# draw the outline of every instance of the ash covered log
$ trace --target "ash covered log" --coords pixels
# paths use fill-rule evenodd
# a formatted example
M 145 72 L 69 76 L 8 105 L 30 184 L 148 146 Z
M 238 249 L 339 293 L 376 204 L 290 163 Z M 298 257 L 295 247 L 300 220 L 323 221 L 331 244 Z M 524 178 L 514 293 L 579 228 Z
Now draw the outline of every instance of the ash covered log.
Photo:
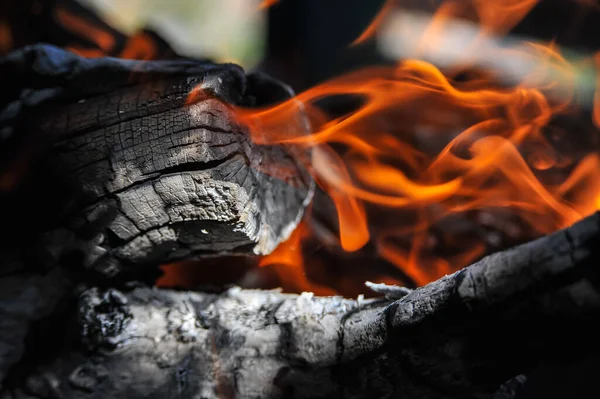
M 5 392 L 15 398 L 59 397 L 64 398 L 164 398 L 283 397 L 306 398 L 352 397 L 357 398 L 442 398 L 491 397 L 501 384 L 544 361 L 563 356 L 577 358 L 598 350 L 596 320 L 600 310 L 599 268 L 600 214 L 595 214 L 567 229 L 529 243 L 487 257 L 469 267 L 411 292 L 390 287 L 372 286 L 387 295 L 386 299 L 363 300 L 283 294 L 277 291 L 247 291 L 234 288 L 220 295 L 178 292 L 140 287 L 127 291 L 91 289 L 81 295 L 75 316 L 77 325 L 64 340 L 65 348 L 44 362 L 24 370 L 20 380 L 11 381 Z

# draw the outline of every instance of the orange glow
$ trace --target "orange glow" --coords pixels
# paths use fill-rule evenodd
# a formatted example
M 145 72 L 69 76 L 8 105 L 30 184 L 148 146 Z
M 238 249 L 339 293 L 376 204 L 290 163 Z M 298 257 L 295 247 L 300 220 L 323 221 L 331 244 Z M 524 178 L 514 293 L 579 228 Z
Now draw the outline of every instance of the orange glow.
M 160 58 L 159 50 L 153 38 L 147 33 L 143 31 L 128 37 L 114 37 L 112 33 L 100 26 L 97 26 L 80 16 L 74 14 L 59 6 L 54 9 L 54 15 L 57 20 L 64 28 L 69 30 L 77 36 L 91 42 L 87 46 L 82 44 L 68 45 L 64 48 L 81 56 L 89 58 L 96 58 L 110 56 L 127 59 L 146 60 L 156 59 Z
M 537 4 L 540 0 L 472 0 L 473 5 L 477 13 L 478 19 L 480 24 L 487 33 L 497 34 L 503 34 L 507 32 L 511 29 L 527 15 Z
M 55 7 L 54 14 L 60 24 L 65 27 L 71 30 L 76 34 L 96 44 L 105 54 L 111 51 L 115 44 L 115 40 L 111 34 L 95 26 L 88 21 L 72 13 L 61 7 Z
M 600 128 L 600 69 L 600 53 L 597 53 L 594 58 L 595 59 L 596 73 L 596 87 L 593 104 L 593 121 L 596 127 Z
M 441 4 L 434 14 L 431 22 L 423 34 L 419 39 L 419 49 L 421 53 L 427 50 L 431 51 L 432 48 L 441 42 L 440 37 L 443 34 L 446 22 L 454 19 L 464 17 L 465 10 L 465 6 L 471 5 L 468 2 L 456 2 L 450 1 Z M 472 48 L 473 43 L 462 43 L 464 47 L 471 46 Z
M 262 0 L 259 5 L 258 8 L 261 9 L 266 9 L 278 3 L 279 3 L 280 0 Z
M 156 49 L 153 40 L 146 34 L 142 32 L 134 35 L 128 39 L 123 50 L 120 55 L 121 58 L 129 59 L 146 60 L 150 60 L 156 58 Z
M 443 52 L 444 48 L 435 48 L 445 42 L 442 39 L 448 28 L 447 24 L 457 20 L 465 20 L 475 22 L 479 28 L 478 35 L 468 40 L 464 37 L 464 42 L 460 44 L 462 49 L 462 65 L 469 65 L 470 58 L 479 51 L 479 47 L 486 38 L 492 36 L 496 37 L 506 33 L 520 22 L 540 0 L 463 0 L 461 1 L 447 1 L 442 3 L 436 11 L 429 26 L 419 39 L 419 49 L 421 54 L 434 51 Z
M 12 31 L 8 23 L 0 21 L 0 54 L 7 53 L 13 47 Z
M 66 49 L 77 54 L 77 55 L 88 58 L 94 58 L 105 57 L 106 53 L 102 50 L 93 48 L 88 48 L 76 46 L 68 46 L 70 47 L 66 47 Z
M 157 58 L 157 50 L 152 39 L 142 32 L 128 38 L 122 50 L 117 54 L 114 55 L 125 59 L 146 60 L 151 60 Z M 67 49 L 81 56 L 89 58 L 98 58 L 107 56 L 107 54 L 104 50 L 93 48 L 89 48 L 74 46 L 69 46 Z
M 295 291 L 311 291 L 318 295 L 334 295 L 335 291 L 327 287 L 323 287 L 308 281 L 304 271 L 304 260 L 302 252 L 302 242 L 310 233 L 306 223 L 302 222 L 294 231 L 288 240 L 282 245 L 275 249 L 273 253 L 268 256 L 261 259 L 259 263 L 259 267 L 267 267 L 272 266 L 274 270 L 277 274 L 281 285 L 286 287 L 290 287 Z
M 429 46 L 436 43 L 435 37 L 443 32 L 444 22 L 456 18 L 472 20 L 478 23 L 481 28 L 481 35 L 498 35 L 506 33 L 527 15 L 537 4 L 540 0 L 460 0 L 458 1 L 447 1 L 441 4 L 436 11 L 432 22 L 428 30 L 421 38 L 421 46 Z M 395 7 L 402 3 L 398 0 L 386 0 L 383 6 L 368 26 L 352 44 L 352 46 L 362 43 L 375 36 L 378 30 Z M 463 43 L 466 47 L 475 43 Z
M 451 234 L 433 234 L 446 219 L 474 211 L 508 211 L 537 236 L 566 227 L 599 208 L 600 200 L 600 155 L 593 149 L 571 153 L 560 147 L 549 130 L 553 117 L 570 112 L 576 69 L 560 55 L 556 46 L 524 43 L 522 47 L 498 50 L 500 56 L 534 57 L 537 61 L 536 68 L 511 86 L 502 85 L 490 75 L 480 74 L 453 79 L 428 62 L 407 59 L 394 67 L 371 67 L 339 77 L 312 88 L 283 103 L 264 109 L 236 109 L 238 120 L 249 128 L 253 141 L 266 145 L 278 144 L 313 153 L 310 161 L 300 160 L 334 202 L 338 213 L 340 246 L 347 251 L 355 251 L 372 241 L 380 256 L 392 263 L 420 285 L 465 266 L 485 253 L 485 243 L 474 239 L 463 243 Z M 471 2 L 482 26 L 481 33 L 499 33 L 514 26 L 537 2 L 536 1 Z M 312 235 L 308 221 L 297 234 L 260 262 L 264 265 L 288 265 L 289 278 L 300 279 L 303 261 L 300 243 Z M 316 103 L 343 95 L 360 98 L 362 102 L 341 116 L 328 116 Z M 305 112 L 312 121 L 312 135 L 281 128 L 299 112 Z M 431 248 L 438 240 L 448 242 L 454 252 L 437 256 Z M 438 15 L 446 17 L 457 15 L 456 2 L 443 7 Z M 432 44 L 442 31 L 432 25 L 427 41 Z M 428 142 L 418 144 L 420 132 L 427 132 Z M 439 150 L 426 149 L 428 145 L 440 146 Z

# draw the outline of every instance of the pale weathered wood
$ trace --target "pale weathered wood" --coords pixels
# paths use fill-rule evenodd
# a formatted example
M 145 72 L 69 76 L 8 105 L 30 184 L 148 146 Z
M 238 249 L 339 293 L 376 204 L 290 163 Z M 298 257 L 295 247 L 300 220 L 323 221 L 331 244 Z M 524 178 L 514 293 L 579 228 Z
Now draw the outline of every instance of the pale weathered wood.
M 316 297 L 311 294 L 291 295 L 273 291 L 249 291 L 233 288 L 220 295 L 168 291 L 141 287 L 128 291 L 92 288 L 81 295 L 76 316 L 79 328 L 69 331 L 64 351 L 48 362 L 31 367 L 20 388 L 5 390 L 16 398 L 60 397 L 65 398 L 201 398 L 321 398 L 342 397 L 365 398 L 441 398 L 506 397 L 524 377 L 520 376 L 498 393 L 501 384 L 543 361 L 563 356 L 577 359 L 598 349 L 596 319 L 600 312 L 599 261 L 600 214 L 596 214 L 567 229 L 486 258 L 461 271 L 413 291 L 371 285 L 375 290 L 384 291 L 388 299 L 352 300 L 335 297 Z

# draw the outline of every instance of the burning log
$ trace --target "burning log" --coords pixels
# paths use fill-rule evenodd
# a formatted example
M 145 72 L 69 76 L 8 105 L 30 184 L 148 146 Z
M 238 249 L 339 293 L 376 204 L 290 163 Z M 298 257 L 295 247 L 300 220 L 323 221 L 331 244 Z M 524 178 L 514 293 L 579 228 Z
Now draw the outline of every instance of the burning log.
M 289 97 L 291 93 L 286 87 L 260 75 L 246 76 L 238 66 L 182 61 L 139 62 L 108 58 L 89 60 L 52 47 L 37 46 L 9 55 L 2 66 L 18 77 L 15 86 L 21 90 L 20 96 L 8 106 L 21 110 L 5 122 L 14 139 L 26 146 L 33 140 L 52 146 L 43 154 L 61 167 L 60 177 L 79 190 L 79 204 L 70 204 L 56 239 L 64 246 L 66 236 L 76 238 L 79 246 L 84 231 L 88 244 L 82 264 L 112 274 L 123 268 L 201 255 L 231 252 L 269 254 L 279 242 L 287 238 L 299 220 L 313 192 L 313 183 L 308 174 L 282 146 L 254 146 L 241 124 L 236 123 L 228 104 L 261 105 Z M 295 129 L 306 129 L 307 125 L 300 117 L 289 122 Z M 33 77 L 42 81 L 41 87 L 31 87 L 27 83 Z M 59 258 L 67 248 L 63 248 L 54 255 Z M 19 158 L 28 148 L 15 152 Z
M 485 258 L 467 268 L 411 292 L 400 288 L 376 286 L 387 298 L 370 300 L 283 294 L 277 291 L 247 291 L 233 288 L 219 295 L 178 292 L 140 287 L 125 291 L 93 288 L 80 295 L 78 309 L 72 312 L 79 328 L 70 328 L 61 351 L 27 372 L 22 386 L 12 388 L 13 397 L 60 397 L 64 398 L 145 397 L 334 397 L 338 396 L 424 398 L 472 397 L 495 392 L 501 384 L 545 360 L 566 355 L 581 356 L 583 348 L 596 350 L 598 329 L 591 322 L 600 312 L 598 277 L 600 214 L 594 214 L 569 228 L 537 240 Z
M 241 67 L 186 60 L 143 62 L 111 58 L 87 59 L 51 46 L 37 45 L 13 53 L 0 60 L 0 73 L 7 81 L 0 100 L 2 140 L 0 148 L 0 210 L 5 230 L 12 233 L 0 244 L 2 303 L 0 310 L 0 382 L 9 366 L 22 355 L 24 338 L 32 321 L 48 316 L 77 281 L 100 277 L 152 280 L 159 264 L 173 260 L 228 253 L 241 254 L 267 254 L 291 234 L 313 194 L 313 180 L 284 146 L 256 146 L 251 142 L 243 126 L 236 122 L 229 105 L 257 106 L 291 97 L 289 88 L 260 74 L 245 75 Z M 301 115 L 289 122 L 297 130 L 307 126 Z M 22 209 L 28 210 L 15 219 L 12 214 Z
M 8 78 L 0 98 L 1 173 L 0 178 L 2 221 L 20 208 L 28 211 L 5 228 L 12 236 L 0 243 L 0 379 L 5 385 L 0 397 L 333 397 L 479 397 L 495 392 L 501 384 L 545 360 L 597 350 L 591 320 L 598 316 L 597 251 L 600 217 L 598 213 L 562 232 L 490 257 L 414 291 L 391 286 L 370 285 L 385 298 L 371 300 L 284 294 L 277 291 L 246 291 L 235 288 L 221 294 L 168 291 L 135 284 L 136 280 L 154 281 L 152 273 L 161 262 L 227 253 L 266 254 L 290 236 L 312 195 L 313 183 L 301 164 L 306 155 L 280 144 L 288 128 L 299 142 L 308 130 L 296 98 L 285 103 L 294 105 L 291 114 L 272 107 L 278 118 L 259 118 L 250 141 L 248 128 L 241 121 L 254 121 L 255 112 L 236 120 L 231 108 L 260 106 L 290 98 L 287 88 L 261 75 L 247 75 L 238 67 L 191 60 L 140 62 L 106 58 L 88 60 L 52 47 L 34 45 L 0 60 L 0 76 Z M 361 206 L 342 189 L 334 152 L 314 151 L 316 176 L 327 182 L 354 218 L 339 222 L 360 233 L 343 248 L 356 251 L 370 237 Z M 404 95 L 416 72 L 428 72 L 425 80 L 447 90 L 452 84 L 428 65 L 408 62 L 403 81 L 391 70 L 378 72 L 400 86 L 360 85 L 361 91 Z M 539 122 L 519 91 L 477 102 L 485 118 L 517 109 L 538 132 Z M 516 156 L 488 160 L 485 165 L 522 159 L 510 140 L 492 136 L 472 147 L 478 154 L 502 153 Z M 135 54 L 122 39 L 115 46 L 71 49 L 90 56 L 153 57 L 157 51 Z M 393 110 L 403 99 L 388 96 L 374 115 Z M 328 92 L 316 89 L 299 98 L 305 107 Z M 542 209 L 543 225 L 554 226 L 564 219 Z M 460 186 L 466 194 L 486 181 L 477 178 Z M 526 190 L 531 179 L 517 179 L 512 193 Z M 402 149 L 382 140 L 371 148 L 386 147 L 382 154 Z M 314 137 L 332 125 L 321 122 L 310 129 Z M 434 204 L 445 201 L 432 190 L 425 197 Z M 562 202 L 542 198 L 550 209 L 562 209 Z M 512 172 L 515 177 L 530 169 L 522 163 Z M 531 104 L 546 105 L 544 96 L 534 95 Z M 362 131 L 370 137 L 369 119 L 362 119 Z M 392 186 L 400 180 L 382 178 L 379 185 Z M 572 220 L 590 212 L 564 212 Z M 477 209 L 498 203 L 477 200 Z M 354 170 L 369 173 L 376 162 Z M 337 83 L 361 81 L 360 74 Z M 416 120 L 401 122 L 411 131 Z M 421 184 L 408 187 L 421 195 Z M 371 173 L 360 174 L 369 186 Z M 61 12 L 63 23 L 74 16 Z M 471 109 L 470 100 L 456 108 Z M 340 119 L 351 125 L 357 118 Z M 405 198 L 403 194 L 379 202 Z M 527 211 L 539 204 L 529 201 Z

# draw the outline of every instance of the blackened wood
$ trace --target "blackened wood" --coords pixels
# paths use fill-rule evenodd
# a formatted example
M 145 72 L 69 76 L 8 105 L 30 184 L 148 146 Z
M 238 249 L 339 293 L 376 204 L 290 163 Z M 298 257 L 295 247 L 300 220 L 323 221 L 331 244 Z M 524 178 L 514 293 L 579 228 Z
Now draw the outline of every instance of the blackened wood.
M 267 254 L 291 234 L 313 194 L 313 181 L 298 160 L 303 154 L 295 154 L 283 147 L 254 145 L 245 126 L 236 121 L 232 105 L 256 106 L 283 100 L 292 94 L 287 87 L 259 74 L 246 75 L 240 67 L 187 60 L 141 62 L 110 58 L 87 59 L 52 46 L 36 45 L 12 53 L 0 59 L 0 76 L 5 88 L 0 96 L 0 215 L 4 233 L 0 242 L 0 384 L 9 367 L 22 356 L 25 338 L 33 321 L 49 316 L 77 283 L 118 276 L 121 281 L 131 279 L 154 279 L 159 265 L 172 260 L 227 253 L 242 254 Z M 301 112 L 296 120 L 289 120 L 281 129 L 309 129 Z
M 32 323 L 51 315 L 60 301 L 64 298 L 70 283 L 69 276 L 62 270 L 58 268 L 44 274 L 27 272 L 9 275 L 0 275 L 0 387 L 9 369 L 13 364 L 21 359 L 26 349 L 24 340 L 29 331 Z
M 260 75 L 246 76 L 240 67 L 228 64 L 220 65 L 186 61 L 129 61 L 111 58 L 86 59 L 53 47 L 37 46 L 9 55 L 0 66 L 12 70 L 19 94 L 9 105 L 18 111 L 2 119 L 8 136 L 21 140 L 21 147 L 5 145 L 19 159 L 29 146 L 46 143 L 50 146 L 35 149 L 60 167 L 60 177 L 80 190 L 78 206 L 71 205 L 55 236 L 47 232 L 53 246 L 61 241 L 69 251 L 69 239 L 80 248 L 84 241 L 83 264 L 112 274 L 124 267 L 150 264 L 154 266 L 168 261 L 208 254 L 233 253 L 267 254 L 288 237 L 300 219 L 313 191 L 313 181 L 291 151 L 283 147 L 254 145 L 246 128 L 237 122 L 231 105 L 260 105 L 292 95 L 286 87 Z M 301 114 L 297 120 L 289 120 L 280 128 L 307 131 L 308 127 Z
M 76 314 L 79 329 L 70 331 L 63 354 L 36 369 L 19 385 L 11 381 L 13 398 L 32 397 L 94 398 L 117 397 L 140 398 L 234 397 L 355 398 L 447 398 L 488 397 L 514 394 L 524 377 L 519 377 L 499 391 L 501 384 L 543 361 L 564 358 L 577 359 L 597 350 L 597 319 L 600 309 L 599 269 L 600 214 L 595 214 L 567 229 L 507 251 L 491 255 L 465 269 L 413 291 L 373 286 L 377 290 L 384 289 L 388 299 L 370 300 L 283 294 L 276 291 L 247 291 L 234 288 L 220 295 L 137 288 L 130 291 L 91 289 L 82 294 Z

